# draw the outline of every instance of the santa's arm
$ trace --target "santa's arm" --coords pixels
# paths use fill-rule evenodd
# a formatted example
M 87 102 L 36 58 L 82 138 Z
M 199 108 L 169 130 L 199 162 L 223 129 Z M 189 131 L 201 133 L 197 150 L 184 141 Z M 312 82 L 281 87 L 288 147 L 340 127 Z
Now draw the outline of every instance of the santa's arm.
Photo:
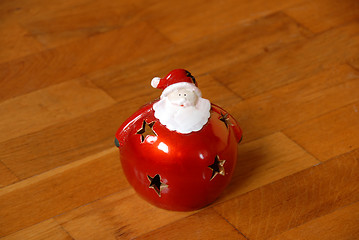
M 115 144 L 118 148 L 119 147 L 123 145 L 127 135 L 130 130 L 131 126 L 140 119 L 141 119 L 151 111 L 153 106 L 153 103 L 148 103 L 150 104 L 145 105 L 142 107 L 127 119 L 120 127 L 116 133 L 115 138 Z
M 234 132 L 236 139 L 238 143 L 241 142 L 243 135 L 243 133 L 236 120 L 226 111 L 222 108 L 217 105 L 213 104 L 212 105 L 212 111 L 213 111 L 221 115 L 225 115 L 228 114 L 227 117 L 228 117 L 231 124 L 230 125 L 232 128 Z

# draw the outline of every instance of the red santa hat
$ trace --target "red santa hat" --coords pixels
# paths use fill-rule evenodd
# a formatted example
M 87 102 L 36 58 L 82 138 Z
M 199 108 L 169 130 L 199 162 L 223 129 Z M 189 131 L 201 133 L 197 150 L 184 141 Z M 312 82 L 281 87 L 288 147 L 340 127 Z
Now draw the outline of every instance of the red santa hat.
M 163 91 L 161 95 L 161 98 L 165 97 L 170 93 L 175 90 L 180 89 L 187 89 L 192 90 L 199 96 L 197 97 L 201 97 L 201 92 L 198 88 L 198 85 L 195 79 L 191 74 L 191 73 L 186 70 L 182 69 L 175 69 L 168 73 L 165 78 L 154 77 L 151 82 L 151 86 L 155 88 L 162 89 Z

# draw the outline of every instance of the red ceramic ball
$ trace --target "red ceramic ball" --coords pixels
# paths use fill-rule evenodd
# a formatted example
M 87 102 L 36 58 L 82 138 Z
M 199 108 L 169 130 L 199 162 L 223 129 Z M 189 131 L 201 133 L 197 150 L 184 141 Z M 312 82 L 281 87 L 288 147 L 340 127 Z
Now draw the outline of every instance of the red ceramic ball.
M 152 86 L 164 90 L 160 99 L 144 106 L 123 123 L 117 132 L 115 141 L 120 151 L 120 158 L 126 178 L 140 196 L 152 204 L 164 209 L 183 211 L 189 211 L 201 208 L 209 204 L 215 200 L 229 183 L 235 167 L 237 156 L 237 145 L 242 137 L 242 132 L 234 118 L 221 108 L 204 100 L 204 105 L 196 104 L 200 107 L 205 106 L 206 110 L 197 112 L 196 106 L 190 103 L 198 103 L 201 96 L 194 78 L 188 71 L 181 69 L 172 70 L 165 78 L 153 78 Z M 164 114 L 159 115 L 161 100 L 170 99 L 166 104 Z M 167 107 L 173 118 L 167 117 Z M 204 119 L 200 124 L 196 118 Z M 176 104 L 173 110 L 171 103 Z M 189 96 L 195 96 L 192 100 Z

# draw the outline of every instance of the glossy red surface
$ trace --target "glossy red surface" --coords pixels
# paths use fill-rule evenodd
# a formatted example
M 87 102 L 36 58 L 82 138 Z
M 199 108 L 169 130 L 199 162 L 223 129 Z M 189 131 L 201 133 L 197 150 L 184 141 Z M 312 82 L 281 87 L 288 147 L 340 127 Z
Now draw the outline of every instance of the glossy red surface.
M 228 184 L 234 171 L 237 157 L 237 143 L 241 140 L 242 133 L 235 120 L 228 115 L 227 125 L 223 120 L 224 110 L 212 104 L 211 116 L 208 122 L 200 131 L 187 134 L 181 134 L 174 131 L 170 131 L 155 118 L 153 113 L 152 104 L 148 104 L 133 115 L 121 126 L 116 135 L 120 145 L 120 156 L 124 172 L 128 180 L 140 196 L 151 203 L 159 207 L 172 210 L 187 211 L 198 209 L 207 205 L 214 201 Z M 218 173 L 212 178 L 214 170 L 216 156 L 223 165 L 224 172 Z M 150 182 L 157 175 L 159 175 L 162 186 L 156 191 L 156 186 Z M 142 132 L 144 121 L 148 136 L 142 137 Z M 148 124 L 152 123 L 152 131 Z

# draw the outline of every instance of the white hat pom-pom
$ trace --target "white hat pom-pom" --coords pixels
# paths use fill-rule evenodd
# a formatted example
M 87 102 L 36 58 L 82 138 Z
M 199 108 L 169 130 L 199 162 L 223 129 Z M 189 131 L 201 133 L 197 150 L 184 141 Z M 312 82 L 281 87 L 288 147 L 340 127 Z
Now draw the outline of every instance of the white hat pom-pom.
M 151 81 L 151 85 L 153 88 L 157 88 L 157 87 L 159 83 L 161 78 L 157 77 L 154 77 Z

